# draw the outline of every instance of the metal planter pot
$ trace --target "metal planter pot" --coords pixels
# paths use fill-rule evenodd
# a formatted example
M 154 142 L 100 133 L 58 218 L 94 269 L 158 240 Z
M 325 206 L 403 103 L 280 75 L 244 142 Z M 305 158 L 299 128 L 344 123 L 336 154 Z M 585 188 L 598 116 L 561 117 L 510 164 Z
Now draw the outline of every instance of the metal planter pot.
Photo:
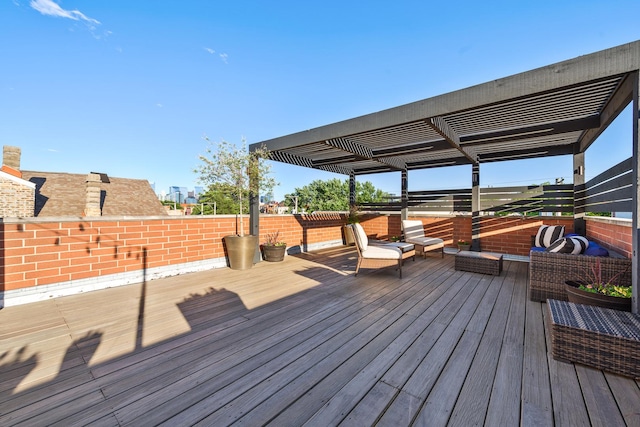
M 254 257 L 258 243 L 258 236 L 246 235 L 244 236 L 230 235 L 224 237 L 229 264 L 229 267 L 234 270 L 245 270 L 251 268 L 254 263 Z

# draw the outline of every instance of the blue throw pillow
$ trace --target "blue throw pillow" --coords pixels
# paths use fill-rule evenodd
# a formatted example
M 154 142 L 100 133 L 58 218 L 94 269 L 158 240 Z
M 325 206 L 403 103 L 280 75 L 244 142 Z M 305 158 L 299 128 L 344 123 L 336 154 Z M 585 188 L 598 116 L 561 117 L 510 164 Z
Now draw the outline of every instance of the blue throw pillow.
M 531 251 L 542 252 L 546 251 L 546 248 L 542 247 L 537 247 L 533 246 L 535 247 L 531 247 Z

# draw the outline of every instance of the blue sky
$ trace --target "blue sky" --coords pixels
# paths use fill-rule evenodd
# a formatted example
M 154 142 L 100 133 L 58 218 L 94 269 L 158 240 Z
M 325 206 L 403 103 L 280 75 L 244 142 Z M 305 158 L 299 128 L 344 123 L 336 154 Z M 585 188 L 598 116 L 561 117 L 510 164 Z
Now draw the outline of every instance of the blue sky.
M 112 176 L 146 179 L 156 183 L 157 193 L 173 185 L 194 187 L 198 178 L 193 172 L 205 147 L 204 134 L 214 140 L 257 142 L 408 103 L 640 39 L 640 1 L 449 2 L 415 1 L 222 1 L 0 0 L 0 143 L 22 147 L 22 169 L 79 173 L 104 172 Z M 552 159 L 491 164 L 481 167 L 481 186 L 529 184 L 562 178 L 571 181 L 571 158 L 566 156 Z M 630 111 L 587 152 L 587 179 L 631 155 Z M 470 166 L 409 173 L 410 190 L 469 187 Z M 342 176 L 275 163 L 273 170 L 280 185 L 274 193 L 277 198 L 312 181 Z M 363 176 L 385 191 L 398 193 L 400 184 L 399 174 Z

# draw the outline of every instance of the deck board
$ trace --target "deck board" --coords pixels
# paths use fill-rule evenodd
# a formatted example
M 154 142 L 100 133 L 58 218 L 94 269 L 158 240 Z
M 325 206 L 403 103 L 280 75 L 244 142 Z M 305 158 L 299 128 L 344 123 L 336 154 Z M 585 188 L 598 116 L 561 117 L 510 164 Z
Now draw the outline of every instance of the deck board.
M 207 425 L 383 425 L 640 425 L 640 387 L 636 381 L 578 365 L 556 361 L 549 355 L 545 304 L 527 301 L 527 263 L 507 261 L 499 277 L 454 271 L 452 255 L 406 261 L 401 280 L 393 268 L 364 270 L 354 278 L 356 254 L 353 248 L 343 247 L 286 257 L 282 263 L 260 263 L 247 272 L 219 269 L 0 309 L 0 425 Z

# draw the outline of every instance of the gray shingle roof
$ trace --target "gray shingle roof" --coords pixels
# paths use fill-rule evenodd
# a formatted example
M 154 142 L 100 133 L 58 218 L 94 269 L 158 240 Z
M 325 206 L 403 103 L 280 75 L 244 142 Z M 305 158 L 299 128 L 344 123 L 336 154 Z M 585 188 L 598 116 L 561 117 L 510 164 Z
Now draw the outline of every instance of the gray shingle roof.
M 22 171 L 23 179 L 36 184 L 35 216 L 39 217 L 82 216 L 85 208 L 86 186 L 87 174 L 79 174 L 31 171 Z M 102 216 L 150 216 L 167 215 L 166 211 L 155 194 L 147 180 L 109 177 L 110 183 L 101 183 L 102 199 L 101 197 Z

